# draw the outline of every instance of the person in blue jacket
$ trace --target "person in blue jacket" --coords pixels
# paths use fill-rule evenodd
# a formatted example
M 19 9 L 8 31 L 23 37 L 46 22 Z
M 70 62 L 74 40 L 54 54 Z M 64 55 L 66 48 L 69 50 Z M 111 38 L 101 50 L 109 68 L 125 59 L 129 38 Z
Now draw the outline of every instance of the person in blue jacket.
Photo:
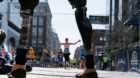
M 10 55 L 9 57 L 8 53 L 6 53 L 5 56 L 6 61 L 8 62 L 10 59 Z

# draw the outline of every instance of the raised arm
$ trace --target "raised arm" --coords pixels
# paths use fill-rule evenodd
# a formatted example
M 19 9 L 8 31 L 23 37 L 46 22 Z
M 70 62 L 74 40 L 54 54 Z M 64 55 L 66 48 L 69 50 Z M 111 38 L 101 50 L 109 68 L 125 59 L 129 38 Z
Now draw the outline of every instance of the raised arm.
M 65 43 L 55 43 L 58 45 L 65 45 Z
M 82 40 L 78 40 L 78 41 L 74 43 L 70 43 L 70 45 L 74 45 L 80 42 Z

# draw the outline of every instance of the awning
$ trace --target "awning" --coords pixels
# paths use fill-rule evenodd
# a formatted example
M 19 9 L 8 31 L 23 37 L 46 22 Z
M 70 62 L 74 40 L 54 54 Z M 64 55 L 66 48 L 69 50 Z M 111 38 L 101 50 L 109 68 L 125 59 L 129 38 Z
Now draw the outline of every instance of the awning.
M 140 11 L 137 12 L 137 13 L 127 20 L 124 24 L 126 26 L 131 26 L 131 25 L 135 26 L 139 26 L 139 24 L 140 16 L 139 18 L 140 14 L 139 15 Z
M 124 25 L 127 26 L 131 26 L 131 25 L 135 26 L 139 26 L 139 15 L 136 15 L 132 17 L 126 21 Z

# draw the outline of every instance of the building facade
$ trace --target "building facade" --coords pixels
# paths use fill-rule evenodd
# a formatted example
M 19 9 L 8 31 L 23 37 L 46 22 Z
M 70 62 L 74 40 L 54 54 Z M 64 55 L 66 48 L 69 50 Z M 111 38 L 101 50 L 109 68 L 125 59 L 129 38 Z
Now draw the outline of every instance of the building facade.
M 29 37 L 29 42 L 28 46 L 30 47 L 34 47 L 32 48 L 34 49 L 37 56 L 41 58 L 42 57 L 44 53 L 43 54 L 44 49 L 47 49 L 48 50 L 48 54 L 50 54 L 50 52 L 51 48 L 50 50 L 51 45 L 50 47 L 51 41 L 50 43 L 51 37 L 51 22 L 52 16 L 50 8 L 48 2 L 40 2 L 36 8 L 34 9 L 34 13 L 33 17 L 31 21 L 30 34 L 29 33 L 30 39 Z M 49 61 L 49 57 L 50 56 L 46 57 Z
M 77 60 L 76 65 L 80 64 L 81 56 L 81 51 L 80 53 L 79 48 L 78 46 L 75 50 L 74 56 L 73 60 L 75 58 Z
M 57 58 L 58 54 L 59 50 L 60 52 L 61 46 L 62 45 L 58 45 L 56 44 L 61 42 L 60 41 L 58 35 L 54 30 L 53 28 L 51 31 L 51 41 L 50 39 L 51 45 L 51 51 L 50 55 L 53 56 L 54 54 Z M 51 59 L 51 58 L 50 57 L 50 59 Z
M 18 45 L 20 34 L 21 23 L 22 19 L 19 13 L 20 13 L 20 9 L 15 7 L 17 6 L 12 2 L 10 2 L 6 0 L 4 0 L 4 1 L 0 3 L 0 8 L 1 6 L 0 13 L 2 14 L 2 18 L 1 27 L 6 33 L 7 37 L 4 43 L 6 45 L 11 45 L 12 47 L 12 49 L 16 49 L 18 46 Z
M 99 52 L 100 52 L 104 53 L 105 51 L 105 41 L 106 37 L 105 34 L 105 30 L 103 29 L 94 29 L 92 35 L 92 45 L 93 43 L 92 47 L 92 51 L 93 49 L 95 53 L 95 56 L 98 56 Z
M 138 26 L 134 26 L 130 27 L 131 26 L 125 26 L 125 22 L 134 15 L 136 8 L 135 10 L 136 6 L 136 3 L 138 3 L 138 0 L 110 0 L 110 22 L 109 26 L 111 31 L 110 32 L 110 43 L 109 45 L 110 49 L 115 50 L 115 49 L 119 49 L 121 47 L 125 47 L 127 45 L 132 44 L 138 41 Z
M 112 70 L 123 71 L 135 71 L 135 72 L 139 69 L 140 63 L 139 52 L 139 48 L 135 46 L 138 46 L 139 36 L 139 31 L 138 22 L 137 24 L 134 22 L 139 21 L 134 18 L 131 23 L 129 22 L 132 17 L 135 16 L 136 16 L 137 11 L 140 10 L 140 7 L 138 10 L 139 4 L 139 0 L 110 0 L 110 22 L 109 26 L 110 32 L 109 31 L 110 35 L 107 37 L 109 37 L 109 41 L 108 48 L 110 52 L 109 53 L 111 59 L 114 63 L 115 64 L 115 68 Z

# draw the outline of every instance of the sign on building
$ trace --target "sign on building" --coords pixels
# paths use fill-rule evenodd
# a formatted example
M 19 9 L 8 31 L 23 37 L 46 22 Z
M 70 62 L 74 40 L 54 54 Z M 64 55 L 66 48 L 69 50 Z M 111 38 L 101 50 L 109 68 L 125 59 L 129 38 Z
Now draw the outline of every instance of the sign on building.
M 130 61 L 131 71 L 137 71 L 138 69 L 138 65 L 139 67 L 138 63 L 138 59 L 137 52 L 134 50 L 132 53 L 131 60 Z
M 109 16 L 94 16 L 90 15 L 89 18 L 89 19 L 92 25 L 93 24 L 109 24 Z

